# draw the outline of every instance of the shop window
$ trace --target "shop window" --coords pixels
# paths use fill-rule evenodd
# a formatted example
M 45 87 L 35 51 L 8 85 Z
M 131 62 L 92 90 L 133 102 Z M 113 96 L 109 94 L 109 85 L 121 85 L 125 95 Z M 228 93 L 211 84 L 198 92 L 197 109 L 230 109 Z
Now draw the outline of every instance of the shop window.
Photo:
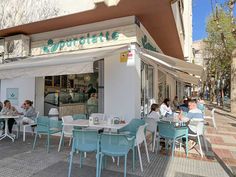
M 91 105 L 95 108 L 96 112 L 103 112 L 104 110 L 104 63 L 102 59 L 98 61 L 94 62 L 94 73 L 78 74 L 67 75 L 57 76 L 49 76 L 45 77 L 45 95 L 44 99 L 45 105 L 45 114 L 47 114 L 50 108 L 55 106 L 59 108 L 60 107 L 66 106 L 79 105 L 83 106 L 83 111 L 78 113 L 87 113 L 87 105 Z

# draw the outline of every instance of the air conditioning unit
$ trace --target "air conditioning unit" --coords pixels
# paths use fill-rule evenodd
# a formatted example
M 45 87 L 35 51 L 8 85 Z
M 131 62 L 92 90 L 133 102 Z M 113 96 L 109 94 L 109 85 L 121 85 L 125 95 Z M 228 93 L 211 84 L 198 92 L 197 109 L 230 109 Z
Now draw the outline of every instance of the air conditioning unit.
M 18 35 L 7 37 L 4 40 L 4 60 L 12 60 L 25 58 L 29 56 L 30 46 L 30 40 L 29 36 L 24 35 L 20 34 Z

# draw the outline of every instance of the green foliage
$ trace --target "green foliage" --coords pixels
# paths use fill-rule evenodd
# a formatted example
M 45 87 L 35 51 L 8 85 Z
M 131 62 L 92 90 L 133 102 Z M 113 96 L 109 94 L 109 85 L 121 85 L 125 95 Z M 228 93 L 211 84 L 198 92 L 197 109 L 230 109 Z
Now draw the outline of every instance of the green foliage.
M 221 7 L 211 14 L 207 21 L 207 26 L 206 30 L 208 35 L 207 39 L 205 40 L 206 44 L 206 52 L 209 58 L 208 73 L 209 76 L 215 76 L 217 79 L 221 77 L 225 74 L 229 74 L 230 72 L 231 61 L 232 53 L 236 46 L 236 40 L 234 35 L 232 31 L 236 28 L 235 21 L 235 17 L 231 16 L 230 11 L 225 8 Z M 232 18 L 233 18 L 233 24 L 232 22 Z

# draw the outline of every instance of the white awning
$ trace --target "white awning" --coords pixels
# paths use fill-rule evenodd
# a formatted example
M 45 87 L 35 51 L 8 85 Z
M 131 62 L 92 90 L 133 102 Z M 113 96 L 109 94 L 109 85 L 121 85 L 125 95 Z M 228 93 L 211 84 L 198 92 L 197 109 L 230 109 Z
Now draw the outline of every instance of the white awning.
M 0 64 L 0 79 L 23 78 L 31 77 L 50 76 L 56 75 L 75 74 L 89 73 L 93 72 L 93 62 L 100 59 L 103 59 L 104 57 L 114 53 L 115 51 L 127 48 L 127 45 L 121 45 L 123 46 L 118 46 L 99 48 L 87 50 L 83 50 L 75 52 L 62 53 L 58 54 L 42 55 L 43 56 L 32 57 L 18 61 L 4 64 Z
M 144 49 L 142 49 L 141 54 L 142 55 L 148 58 L 152 58 L 151 59 L 155 58 L 155 60 L 159 63 L 168 67 L 171 68 L 181 71 L 186 72 L 193 75 L 199 76 L 201 77 L 204 71 L 202 66 L 196 65 L 179 59 L 169 56 L 159 53 Z
M 203 68 L 200 66 L 182 61 L 179 62 L 178 59 L 154 52 L 146 50 L 147 49 L 141 49 L 143 50 L 139 53 L 146 59 L 150 59 L 155 62 L 157 63 L 159 69 L 162 70 L 163 70 L 173 76 L 176 80 L 180 80 L 180 81 L 196 85 L 198 85 L 200 78 L 201 77 L 196 77 L 190 74 L 202 75 L 203 71 Z M 166 60 L 163 58 L 167 58 Z M 186 67 L 188 66 L 189 68 Z M 194 72 L 189 72 L 192 71 Z

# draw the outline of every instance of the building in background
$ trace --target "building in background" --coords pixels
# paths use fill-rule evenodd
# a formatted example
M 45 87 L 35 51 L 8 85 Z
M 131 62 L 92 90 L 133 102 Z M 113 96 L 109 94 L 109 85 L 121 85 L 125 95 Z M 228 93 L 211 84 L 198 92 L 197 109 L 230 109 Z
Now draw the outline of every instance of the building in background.
M 91 6 L 86 6 L 87 1 L 81 1 L 80 12 L 52 18 L 48 16 L 45 20 L 34 20 L 0 30 L 1 43 L 3 47 L 3 63 L 0 67 L 0 74 L 1 84 L 0 91 L 2 100 L 7 98 L 10 87 L 18 94 L 17 106 L 25 99 L 30 99 L 34 101 L 37 110 L 46 115 L 50 107 L 58 107 L 61 116 L 69 114 L 99 112 L 103 112 L 109 115 L 116 115 L 121 116 L 128 120 L 148 114 L 151 103 L 156 102 L 161 103 L 166 96 L 172 100 L 177 94 L 181 98 L 184 94 L 184 88 L 188 85 L 197 84 L 199 79 L 192 75 L 201 75 L 202 67 L 184 61 L 185 56 L 191 57 L 189 53 L 185 55 L 186 31 L 183 22 L 185 10 L 183 6 L 183 1 L 143 0 L 120 0 L 93 0 Z

